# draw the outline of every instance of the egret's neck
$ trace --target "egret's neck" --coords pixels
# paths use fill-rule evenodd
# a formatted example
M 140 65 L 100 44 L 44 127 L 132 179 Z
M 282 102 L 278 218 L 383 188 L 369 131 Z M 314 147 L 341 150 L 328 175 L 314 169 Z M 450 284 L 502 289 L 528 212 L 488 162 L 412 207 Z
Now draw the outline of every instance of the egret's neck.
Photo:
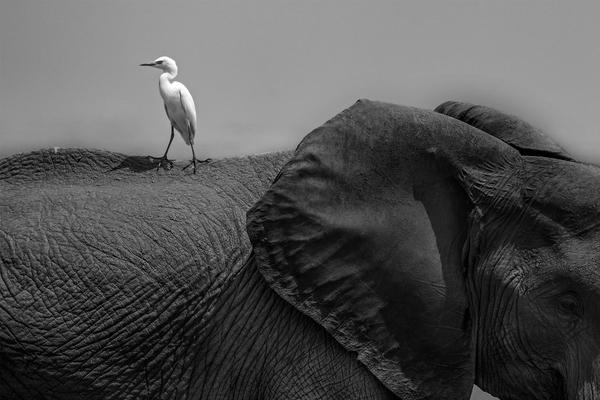
M 161 83 L 165 83 L 167 82 L 171 83 L 177 75 L 177 69 L 175 68 L 176 69 L 171 69 L 162 73 L 159 79 Z
M 173 81 L 177 74 L 177 68 L 173 69 L 170 69 L 162 73 L 159 78 L 159 91 L 165 102 L 168 97 L 170 92 L 171 94 L 172 90 Z

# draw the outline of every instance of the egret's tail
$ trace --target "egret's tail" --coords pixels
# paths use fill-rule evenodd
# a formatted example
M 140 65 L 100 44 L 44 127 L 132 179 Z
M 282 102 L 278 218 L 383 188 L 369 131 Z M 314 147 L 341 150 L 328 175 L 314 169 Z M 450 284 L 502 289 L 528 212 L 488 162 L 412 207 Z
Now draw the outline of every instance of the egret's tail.
M 183 139 L 187 145 L 193 146 L 194 142 L 195 133 L 193 128 L 189 122 L 187 124 L 187 134 L 182 134 Z

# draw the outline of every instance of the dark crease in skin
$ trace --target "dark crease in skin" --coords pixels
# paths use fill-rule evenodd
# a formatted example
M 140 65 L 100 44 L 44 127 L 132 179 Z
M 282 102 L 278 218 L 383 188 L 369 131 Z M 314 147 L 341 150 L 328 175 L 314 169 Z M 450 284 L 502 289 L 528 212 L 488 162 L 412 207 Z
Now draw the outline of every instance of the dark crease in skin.
M 197 353 L 195 360 L 203 366 L 196 369 L 203 372 L 194 384 L 202 398 L 221 399 L 288 399 L 296 400 L 339 399 L 391 399 L 396 398 L 388 391 L 360 364 L 356 362 L 355 355 L 344 350 L 327 332 L 308 317 L 299 315 L 297 311 L 272 291 L 257 270 L 252 257 L 225 291 L 221 301 L 217 305 L 213 323 L 208 324 L 202 352 Z

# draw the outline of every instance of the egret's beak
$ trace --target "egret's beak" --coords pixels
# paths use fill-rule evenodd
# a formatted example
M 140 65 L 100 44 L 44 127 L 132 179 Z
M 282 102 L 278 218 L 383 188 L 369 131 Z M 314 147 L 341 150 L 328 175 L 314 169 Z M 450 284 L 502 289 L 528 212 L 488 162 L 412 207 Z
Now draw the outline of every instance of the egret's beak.
M 141 66 L 153 66 L 157 65 L 153 62 L 151 63 L 143 63 L 139 65 Z

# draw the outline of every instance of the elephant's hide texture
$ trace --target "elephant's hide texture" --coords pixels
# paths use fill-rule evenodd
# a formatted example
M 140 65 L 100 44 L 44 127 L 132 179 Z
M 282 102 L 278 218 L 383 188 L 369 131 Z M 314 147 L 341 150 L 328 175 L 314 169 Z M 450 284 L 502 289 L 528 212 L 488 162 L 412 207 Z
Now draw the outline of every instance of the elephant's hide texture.
M 278 293 L 322 325 L 346 348 L 357 353 L 359 359 L 391 390 L 402 399 L 468 399 L 473 385 L 474 366 L 470 319 L 464 283 L 463 255 L 470 215 L 481 216 L 495 206 L 509 208 L 519 200 L 518 174 L 522 161 L 518 152 L 507 144 L 458 120 L 431 111 L 361 100 L 307 136 L 268 192 L 248 214 L 248 230 L 261 272 Z
M 182 382 L 191 369 L 186 364 L 203 335 L 202 329 L 221 290 L 248 258 L 251 247 L 245 233 L 245 212 L 264 192 L 290 154 L 278 153 L 214 161 L 199 167 L 197 175 L 186 174 L 178 167 L 168 171 L 155 171 L 155 164 L 142 157 L 128 157 L 121 154 L 84 150 L 48 150 L 4 158 L 0 163 L 0 377 L 13 388 L 24 387 L 41 393 L 50 387 L 54 393 L 100 394 L 118 382 L 121 398 L 143 398 L 142 389 L 151 390 L 172 378 Z M 175 391 L 184 389 L 171 384 L 160 390 Z M 73 381 L 84 385 L 78 388 L 67 386 Z M 161 393 L 166 398 L 175 393 Z

